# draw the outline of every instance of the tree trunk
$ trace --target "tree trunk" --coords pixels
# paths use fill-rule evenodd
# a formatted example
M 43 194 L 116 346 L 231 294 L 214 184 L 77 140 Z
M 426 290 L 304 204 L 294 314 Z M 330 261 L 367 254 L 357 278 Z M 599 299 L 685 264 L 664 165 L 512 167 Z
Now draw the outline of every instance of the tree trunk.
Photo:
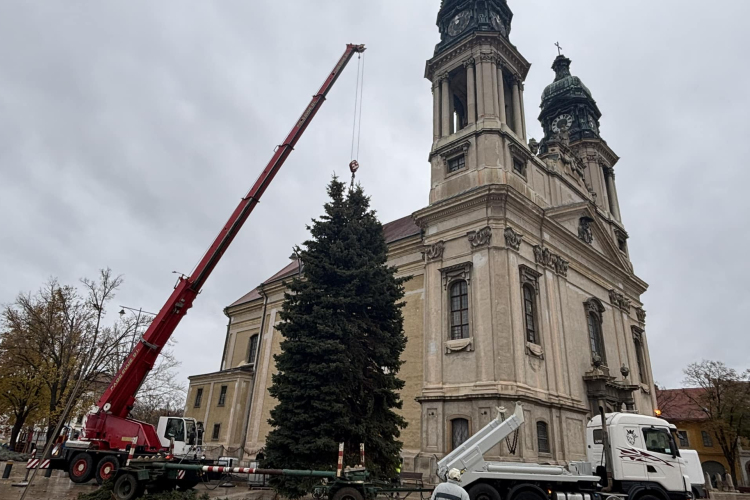
M 15 451 L 16 446 L 18 437 L 26 419 L 26 414 L 21 416 L 17 416 L 14 424 L 11 430 L 11 436 L 9 445 L 11 450 Z

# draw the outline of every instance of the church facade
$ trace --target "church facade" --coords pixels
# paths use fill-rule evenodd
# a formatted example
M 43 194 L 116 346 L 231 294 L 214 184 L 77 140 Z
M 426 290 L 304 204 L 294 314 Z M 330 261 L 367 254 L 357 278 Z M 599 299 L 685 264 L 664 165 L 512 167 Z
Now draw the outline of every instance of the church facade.
M 590 90 L 570 72 L 571 61 L 561 54 L 553 63 L 554 80 L 543 92 L 540 119 L 545 134 L 540 142 L 526 137 L 523 82 L 531 66 L 509 39 L 513 15 L 505 0 L 443 0 L 437 22 L 442 37 L 426 67 L 425 77 L 432 82 L 434 116 L 429 206 L 384 226 L 391 264 L 407 277 L 404 313 L 407 344 L 401 376 L 405 381 L 403 413 L 409 424 L 402 434 L 405 470 L 435 471 L 435 461 L 495 417 L 495 408 L 523 402 L 526 422 L 513 443 L 498 445 L 492 454 L 503 459 L 557 463 L 585 459 L 585 424 L 593 414 L 624 408 L 651 415 L 656 405 L 641 297 L 648 285 L 634 274 L 627 247 L 628 236 L 620 216 L 614 169 L 618 158 L 599 133 L 601 114 Z M 263 447 L 273 400 L 267 393 L 281 338 L 276 328 L 283 299 L 284 280 L 304 271 L 296 261 L 225 309 L 229 322 L 220 372 L 191 376 L 186 414 L 204 422 L 206 443 L 244 451 L 244 458 L 253 458 Z

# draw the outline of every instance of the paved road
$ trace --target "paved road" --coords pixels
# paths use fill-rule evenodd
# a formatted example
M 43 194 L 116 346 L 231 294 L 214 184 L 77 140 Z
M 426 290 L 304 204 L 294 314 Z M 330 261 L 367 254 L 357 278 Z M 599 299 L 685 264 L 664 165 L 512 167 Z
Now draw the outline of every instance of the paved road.
M 26 498 L 28 500 L 76 500 L 78 494 L 93 492 L 97 487 L 96 482 L 92 481 L 87 484 L 81 485 L 73 483 L 59 471 L 53 471 L 51 478 L 45 478 L 40 470 L 35 479 L 30 491 Z M 196 487 L 199 493 L 208 492 L 211 498 L 227 498 L 231 500 L 261 500 L 261 498 L 271 498 L 270 492 L 250 491 L 245 487 L 240 485 L 234 488 L 218 488 L 210 491 L 201 486 Z M 23 479 L 23 474 L 19 469 L 18 473 L 14 470 L 10 479 L 0 481 L 0 500 L 16 500 L 20 498 L 24 488 L 11 486 Z

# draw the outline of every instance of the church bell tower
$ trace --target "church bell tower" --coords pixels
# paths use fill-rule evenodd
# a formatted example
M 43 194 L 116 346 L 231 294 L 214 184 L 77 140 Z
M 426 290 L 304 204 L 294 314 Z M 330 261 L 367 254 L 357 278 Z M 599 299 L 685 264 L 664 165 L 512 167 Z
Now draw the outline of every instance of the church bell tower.
M 531 66 L 509 40 L 513 15 L 505 0 L 443 0 L 437 19 L 441 40 L 436 47 L 434 57 L 427 62 L 425 77 L 432 82 L 433 102 L 433 143 L 430 155 L 431 178 L 430 205 L 476 187 L 489 184 L 503 183 L 514 167 L 520 172 L 525 171 L 527 152 L 523 95 L 523 83 Z
M 597 206 L 610 214 L 616 225 L 621 227 L 617 230 L 618 245 L 624 250 L 626 236 L 621 226 L 621 219 L 615 183 L 614 166 L 619 159 L 600 135 L 600 119 L 602 115 L 591 92 L 577 76 L 573 76 L 570 71 L 571 60 L 561 54 L 554 60 L 552 67 L 555 73 L 555 80 L 546 87 L 542 95 L 541 112 L 539 117 L 544 133 L 544 137 L 539 146 L 539 158 L 554 158 L 567 148 L 571 152 L 585 165 L 584 175 L 588 190 L 592 195 Z

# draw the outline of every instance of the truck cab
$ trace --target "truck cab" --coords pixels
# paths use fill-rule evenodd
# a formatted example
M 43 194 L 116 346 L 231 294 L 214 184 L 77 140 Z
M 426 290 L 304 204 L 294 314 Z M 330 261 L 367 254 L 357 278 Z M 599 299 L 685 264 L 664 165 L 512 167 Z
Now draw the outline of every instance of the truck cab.
M 195 452 L 199 439 L 197 422 L 193 418 L 177 417 L 160 417 L 157 427 L 157 433 L 162 447 L 169 449 L 173 439 L 172 454 L 176 456 L 186 456 Z
M 662 419 L 650 416 L 628 413 L 615 413 L 605 415 L 612 456 L 611 471 L 618 491 L 628 492 L 632 489 L 651 488 L 659 490 L 668 496 L 683 496 L 691 491 L 685 462 L 681 457 L 674 436 L 675 427 Z M 587 453 L 589 462 L 599 471 L 606 462 L 601 416 L 594 416 L 587 425 Z

